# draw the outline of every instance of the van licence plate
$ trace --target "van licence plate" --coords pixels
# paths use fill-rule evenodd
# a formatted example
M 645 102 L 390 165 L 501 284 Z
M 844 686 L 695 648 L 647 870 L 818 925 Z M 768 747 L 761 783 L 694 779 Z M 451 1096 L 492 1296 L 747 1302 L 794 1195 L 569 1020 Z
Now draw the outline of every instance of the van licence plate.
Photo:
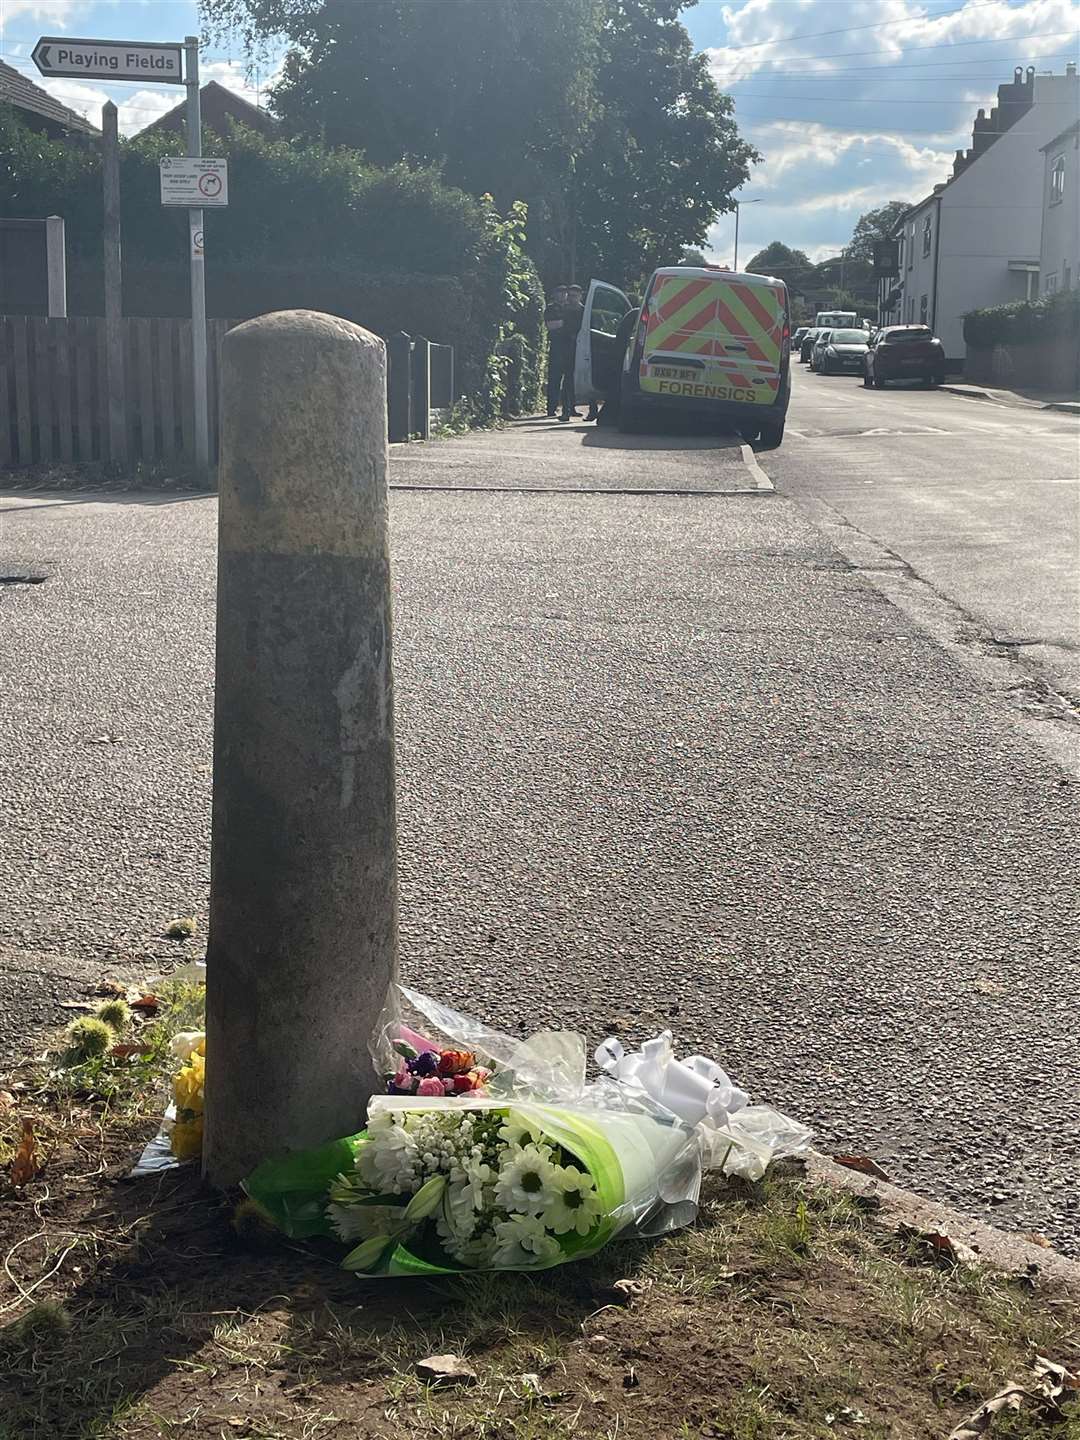
M 701 372 L 693 369 L 678 368 L 664 365 L 653 365 L 648 368 L 651 377 L 666 379 L 675 379 L 687 381 L 693 381 L 701 379 Z

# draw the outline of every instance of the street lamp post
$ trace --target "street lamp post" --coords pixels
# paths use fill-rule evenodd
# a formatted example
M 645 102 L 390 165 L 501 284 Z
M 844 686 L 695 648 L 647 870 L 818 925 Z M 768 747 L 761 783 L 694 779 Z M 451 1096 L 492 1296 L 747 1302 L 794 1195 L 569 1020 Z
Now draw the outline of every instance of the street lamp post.
M 740 207 L 746 204 L 761 203 L 761 198 L 738 201 L 734 200 L 735 215 L 734 253 L 733 262 L 733 270 L 738 271 L 738 248 L 739 226 L 739 217 Z

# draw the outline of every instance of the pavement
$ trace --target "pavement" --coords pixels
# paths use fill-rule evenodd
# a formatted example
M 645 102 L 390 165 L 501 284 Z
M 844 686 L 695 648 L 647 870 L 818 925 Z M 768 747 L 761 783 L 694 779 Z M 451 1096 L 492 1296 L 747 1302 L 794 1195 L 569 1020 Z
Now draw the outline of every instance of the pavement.
M 1013 390 L 983 386 L 972 382 L 947 383 L 942 389 L 969 399 L 988 400 L 1001 404 L 1059 411 L 1065 413 L 1080 414 L 1080 397 L 1074 392 L 1051 392 L 1024 390 Z
M 916 430 L 949 431 L 953 470 L 988 463 L 976 429 L 987 407 L 928 393 L 935 424 L 913 425 L 898 392 L 851 392 L 827 462 L 814 418 L 817 392 L 800 376 L 786 445 L 755 457 L 778 491 L 763 491 L 740 445 L 693 436 L 625 437 L 542 421 L 395 453 L 390 474 L 395 608 L 403 974 L 413 983 L 514 1030 L 561 1023 L 635 1040 L 670 1025 L 683 1047 L 717 1055 L 753 1093 L 816 1125 L 822 1148 L 871 1153 L 896 1181 L 1080 1256 L 1080 1047 L 1075 1020 L 1080 961 L 1078 776 L 1044 734 L 1075 742 L 1075 719 L 1026 715 L 979 647 L 949 647 L 881 587 L 923 583 L 902 556 L 893 569 L 855 564 L 834 541 L 854 530 L 817 492 L 831 466 L 853 494 L 857 452 L 881 482 L 885 439 L 907 487 L 941 497 Z M 88 977 L 144 973 L 199 947 L 160 936 L 175 914 L 207 915 L 215 500 L 10 495 L 0 500 L 0 572 L 47 575 L 41 584 L 0 585 L 0 668 L 9 702 L 0 711 L 0 874 L 0 1046 L 17 1055 Z M 1056 432 L 1030 437 L 1018 495 L 1058 465 Z M 967 513 L 956 498 L 938 519 Z

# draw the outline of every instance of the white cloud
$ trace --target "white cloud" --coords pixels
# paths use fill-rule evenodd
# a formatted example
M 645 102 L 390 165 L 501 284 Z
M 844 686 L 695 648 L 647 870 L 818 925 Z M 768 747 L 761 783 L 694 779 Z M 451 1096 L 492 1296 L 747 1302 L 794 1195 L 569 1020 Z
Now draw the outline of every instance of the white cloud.
M 885 67 L 902 59 L 910 48 L 912 62 L 939 58 L 930 47 L 964 45 L 964 49 L 948 59 L 986 58 L 988 53 L 982 46 L 966 46 L 969 41 L 1007 42 L 1012 37 L 1042 36 L 1023 40 L 1025 55 L 1033 60 L 1060 52 L 1063 44 L 1069 44 L 1066 33 L 1080 29 L 1080 9 L 1074 0 L 1032 0 L 1013 6 L 1005 0 L 970 0 L 963 7 L 945 15 L 928 14 L 910 0 L 884 0 L 869 9 L 858 0 L 838 0 L 827 7 L 813 2 L 791 5 L 781 0 L 747 0 L 746 5 L 723 7 L 727 44 L 707 50 L 714 75 L 723 87 L 755 75 L 782 76 L 788 71 L 832 73 L 853 61 L 860 67 Z
M 63 29 L 79 12 L 84 12 L 90 7 L 87 0 L 3 0 L 2 10 L 4 23 L 23 18 L 33 19 Z
M 918 201 L 949 173 L 953 149 L 938 148 L 938 143 L 949 144 L 952 136 L 933 137 L 936 143 L 917 143 L 901 135 L 879 130 L 853 131 L 819 123 L 778 121 L 745 127 L 747 136 L 765 156 L 744 193 L 757 202 L 741 209 L 739 251 L 743 261 L 776 238 L 817 260 L 836 255 L 849 240 L 859 215 L 893 199 Z M 715 256 L 730 263 L 733 245 L 734 217 L 725 215 L 710 232 L 710 245 Z

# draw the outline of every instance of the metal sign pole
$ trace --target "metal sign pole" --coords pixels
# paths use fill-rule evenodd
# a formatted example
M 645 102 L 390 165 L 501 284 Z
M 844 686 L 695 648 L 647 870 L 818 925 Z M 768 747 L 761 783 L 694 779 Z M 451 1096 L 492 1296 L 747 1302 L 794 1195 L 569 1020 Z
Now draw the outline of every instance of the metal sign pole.
M 209 468 L 207 353 L 203 210 L 189 209 L 189 235 L 191 279 L 195 458 L 199 473 L 205 475 Z M 186 132 L 188 157 L 201 157 L 201 107 L 199 81 L 198 37 L 187 36 L 185 40 L 185 81 L 187 89 Z

